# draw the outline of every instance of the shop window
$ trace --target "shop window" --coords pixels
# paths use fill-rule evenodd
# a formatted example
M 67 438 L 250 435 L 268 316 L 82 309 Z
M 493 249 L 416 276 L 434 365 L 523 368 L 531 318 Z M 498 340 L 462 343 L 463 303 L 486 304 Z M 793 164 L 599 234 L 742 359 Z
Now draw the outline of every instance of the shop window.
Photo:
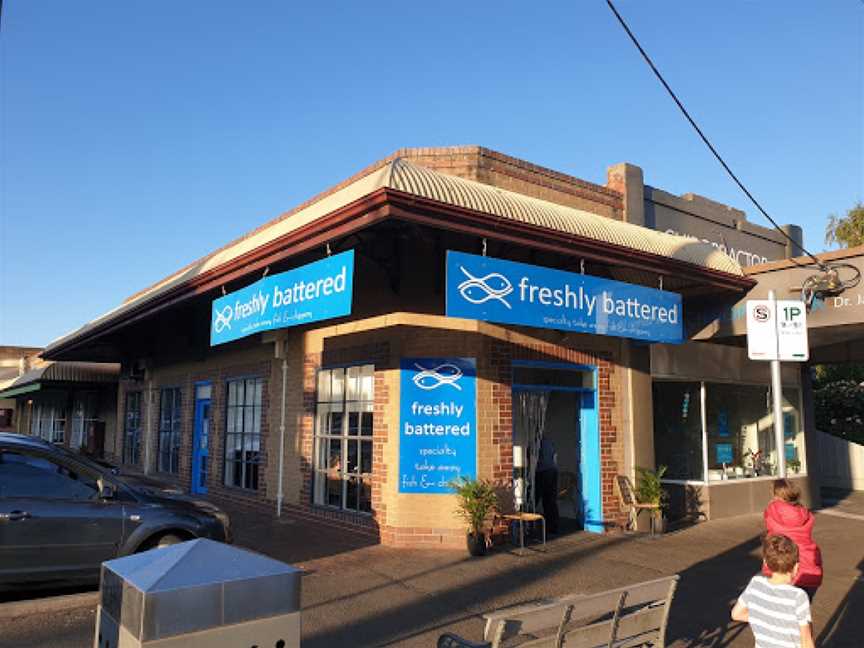
M 804 439 L 802 419 L 801 392 L 798 387 L 783 387 L 783 415 L 784 419 L 785 455 L 787 467 L 787 475 L 804 474 L 807 468 L 805 464 Z
M 771 476 L 777 474 L 777 459 L 770 396 L 767 386 L 757 385 L 706 383 L 706 435 L 708 447 L 708 480 L 713 481 L 737 478 Z
M 8 429 L 13 427 L 13 414 L 14 410 L 10 408 L 0 408 L 0 430 Z
M 224 469 L 224 480 L 226 485 L 253 490 L 259 489 L 259 481 L 261 446 L 262 395 L 263 383 L 261 378 L 245 378 L 229 381 L 227 385 L 228 394 L 226 412 L 226 423 Z
M 779 472 L 771 392 L 767 385 L 730 384 L 705 382 L 654 381 L 653 390 L 655 455 L 657 465 L 667 465 L 666 478 L 674 480 L 717 481 L 776 476 Z M 787 466 L 787 476 L 805 473 L 800 392 L 799 387 L 783 387 L 783 402 L 784 450 Z M 705 406 L 704 429 L 701 415 L 702 389 Z M 703 470 L 703 445 L 707 464 Z
M 179 474 L 179 458 L 181 439 L 181 390 L 177 388 L 165 388 L 161 390 L 159 428 L 157 456 L 157 470 L 164 473 Z
M 59 400 L 53 401 L 40 402 L 35 406 L 31 422 L 31 435 L 40 437 L 52 443 L 63 444 L 65 440 L 66 418 L 65 404 Z
M 86 444 L 88 431 L 92 423 L 100 421 L 97 417 L 98 405 L 98 392 L 85 392 L 77 395 L 74 401 L 72 411 L 72 422 L 71 429 L 70 446 L 77 449 Z
M 656 464 L 668 466 L 665 478 L 679 480 L 697 480 L 701 482 L 704 478 L 702 445 L 701 382 L 690 382 L 654 381 L 653 389 L 654 440 Z
M 139 390 L 138 392 L 130 392 L 126 394 L 124 415 L 124 463 L 131 465 L 138 465 L 140 460 L 141 405 L 142 394 Z
M 367 513 L 371 513 L 371 494 L 374 391 L 374 365 L 322 370 L 318 373 L 315 436 L 314 504 Z

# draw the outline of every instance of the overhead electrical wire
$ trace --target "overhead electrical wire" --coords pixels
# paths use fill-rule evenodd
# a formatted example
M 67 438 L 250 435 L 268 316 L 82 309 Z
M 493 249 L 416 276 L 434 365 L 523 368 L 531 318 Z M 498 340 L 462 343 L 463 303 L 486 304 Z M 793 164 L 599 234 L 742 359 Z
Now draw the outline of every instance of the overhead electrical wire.
M 811 259 L 813 263 L 823 271 L 823 275 L 815 275 L 807 278 L 801 287 L 802 299 L 810 306 L 816 294 L 838 294 L 847 288 L 855 287 L 861 279 L 861 273 L 855 266 L 845 263 L 827 263 L 819 259 L 785 231 L 767 212 L 732 170 L 688 112 L 686 108 L 667 82 L 614 5 L 611 0 L 605 0 L 608 6 L 642 57 L 678 107 L 681 112 L 722 167 L 746 196 L 779 233 Z M 839 277 L 839 268 L 848 268 L 854 270 L 855 276 L 851 279 L 844 280 Z

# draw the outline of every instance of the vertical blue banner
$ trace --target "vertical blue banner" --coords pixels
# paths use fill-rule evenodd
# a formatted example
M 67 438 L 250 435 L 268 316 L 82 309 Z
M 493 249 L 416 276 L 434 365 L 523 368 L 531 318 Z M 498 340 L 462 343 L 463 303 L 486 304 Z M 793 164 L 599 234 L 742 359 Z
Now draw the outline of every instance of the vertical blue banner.
M 400 461 L 399 493 L 451 493 L 450 482 L 459 477 L 476 477 L 477 446 L 476 417 L 476 361 L 472 358 L 403 358 L 401 362 L 399 455 Z

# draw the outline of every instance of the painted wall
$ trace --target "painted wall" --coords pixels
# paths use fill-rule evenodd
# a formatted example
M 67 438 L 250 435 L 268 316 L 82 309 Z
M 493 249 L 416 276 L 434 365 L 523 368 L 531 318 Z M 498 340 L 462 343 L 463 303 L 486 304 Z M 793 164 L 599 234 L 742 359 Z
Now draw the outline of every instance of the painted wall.
M 864 446 L 818 431 L 809 438 L 814 442 L 815 448 L 811 446 L 810 459 L 811 466 L 815 466 L 821 485 L 838 489 L 864 491 Z

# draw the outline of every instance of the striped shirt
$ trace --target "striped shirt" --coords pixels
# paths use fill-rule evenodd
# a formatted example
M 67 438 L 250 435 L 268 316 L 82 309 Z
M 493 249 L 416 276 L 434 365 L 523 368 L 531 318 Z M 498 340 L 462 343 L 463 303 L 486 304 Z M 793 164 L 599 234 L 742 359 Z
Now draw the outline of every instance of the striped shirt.
M 755 648 L 797 648 L 801 647 L 800 627 L 811 623 L 811 616 L 808 596 L 803 590 L 789 584 L 772 584 L 768 578 L 762 575 L 755 575 L 739 599 L 746 606 L 750 625 L 755 637 Z

